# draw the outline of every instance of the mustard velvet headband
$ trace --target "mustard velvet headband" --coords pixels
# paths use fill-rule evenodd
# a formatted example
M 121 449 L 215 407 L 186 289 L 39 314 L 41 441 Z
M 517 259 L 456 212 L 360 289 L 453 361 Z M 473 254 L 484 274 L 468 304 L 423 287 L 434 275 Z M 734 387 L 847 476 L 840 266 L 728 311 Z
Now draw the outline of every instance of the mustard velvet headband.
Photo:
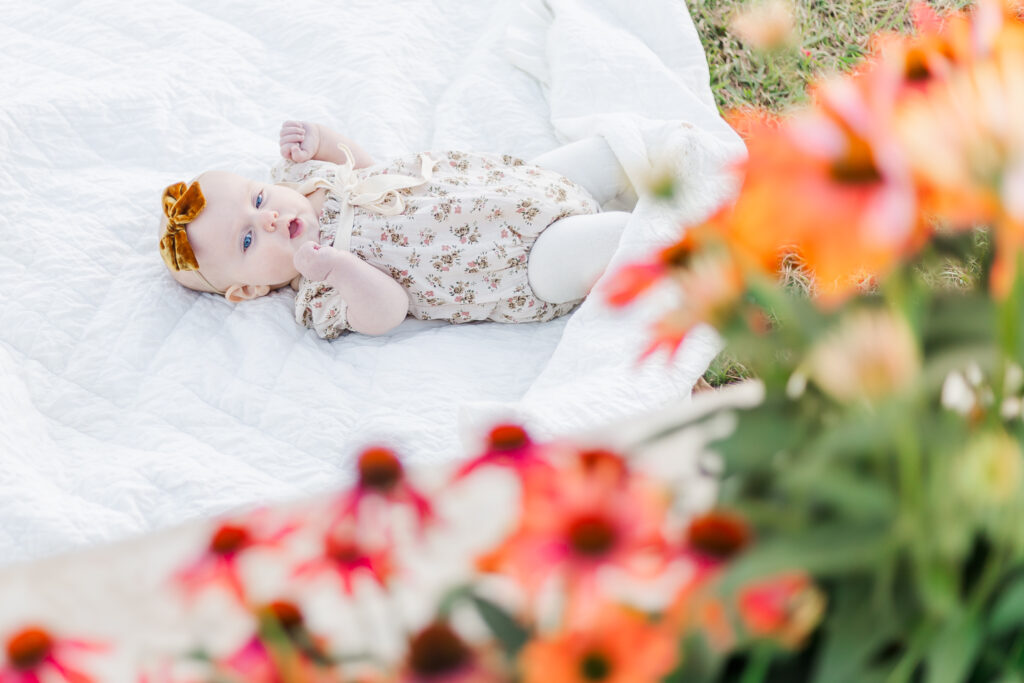
M 212 285 L 199 271 L 199 265 L 187 237 L 186 226 L 199 215 L 205 206 L 205 198 L 197 181 L 188 186 L 182 182 L 169 185 L 164 191 L 162 198 L 162 205 L 166 220 L 164 231 L 159 243 L 160 253 L 167 267 L 174 272 L 185 271 L 196 271 L 206 284 L 218 293 L 224 293 Z

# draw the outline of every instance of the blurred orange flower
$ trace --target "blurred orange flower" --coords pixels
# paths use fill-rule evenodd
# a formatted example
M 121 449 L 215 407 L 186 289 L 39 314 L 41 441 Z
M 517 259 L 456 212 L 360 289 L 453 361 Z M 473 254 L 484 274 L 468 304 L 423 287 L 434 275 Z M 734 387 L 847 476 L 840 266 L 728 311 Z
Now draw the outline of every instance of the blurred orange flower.
M 584 628 L 566 630 L 547 638 L 536 639 L 528 643 L 521 655 L 522 683 L 590 683 L 594 681 L 605 683 L 643 683 L 660 681 L 674 667 L 678 654 L 676 634 L 661 624 L 651 623 L 645 615 L 622 607 L 604 605 L 594 620 Z
M 1008 292 L 1016 274 L 1016 265 L 1024 240 L 1024 131 L 1015 119 L 1024 104 L 1024 25 L 1017 21 L 1004 23 L 993 39 L 990 53 L 954 72 L 946 79 L 906 102 L 898 111 L 894 126 L 903 146 L 907 149 L 912 168 L 922 189 L 926 210 L 960 227 L 970 227 L 979 222 L 995 224 L 996 258 L 990 285 L 994 294 L 1000 298 Z
M 551 576 L 562 576 L 569 593 L 569 619 L 579 615 L 577 610 L 592 604 L 597 591 L 597 572 L 604 567 L 618 567 L 638 576 L 653 576 L 665 566 L 669 552 L 662 530 L 668 500 L 663 492 L 638 474 L 630 474 L 626 483 L 604 475 L 608 470 L 591 470 L 571 465 L 548 473 L 537 473 L 524 479 L 523 504 L 519 525 L 500 546 L 477 560 L 481 571 L 510 574 L 530 595 L 535 596 Z
M 873 91 L 863 82 L 837 78 L 819 84 L 814 91 L 814 105 L 778 126 L 772 121 L 748 121 L 750 135 L 743 187 L 735 203 L 711 222 L 745 268 L 755 268 L 773 276 L 778 270 L 782 254 L 794 251 L 814 273 L 819 299 L 834 304 L 854 291 L 865 273 L 883 274 L 902 257 L 919 247 L 927 234 L 918 215 L 912 176 L 896 140 L 888 130 L 894 102 L 892 93 Z
M 977 40 L 968 17 L 963 12 L 951 12 L 941 16 L 925 2 L 915 2 L 910 9 L 917 34 L 909 36 L 902 34 L 883 32 L 872 37 L 873 58 L 866 61 L 858 71 L 861 76 L 866 73 L 882 75 L 873 87 L 896 88 L 899 96 L 922 91 L 938 80 L 945 78 L 956 68 L 971 61 L 977 52 Z

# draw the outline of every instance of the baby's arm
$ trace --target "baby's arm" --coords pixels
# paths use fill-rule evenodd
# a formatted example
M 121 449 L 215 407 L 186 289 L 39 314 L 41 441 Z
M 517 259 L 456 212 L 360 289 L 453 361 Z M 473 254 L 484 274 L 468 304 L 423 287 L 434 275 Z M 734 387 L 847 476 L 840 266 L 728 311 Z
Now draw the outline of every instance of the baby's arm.
M 325 281 L 338 291 L 347 304 L 347 318 L 349 326 L 357 332 L 370 335 L 379 335 L 388 332 L 402 322 L 408 313 L 409 301 L 406 291 L 400 284 L 386 274 L 349 252 L 309 242 L 303 245 L 295 254 L 294 265 L 304 277 L 314 281 Z
M 338 147 L 338 142 L 347 145 L 354 157 L 354 168 L 361 168 L 374 165 L 376 163 L 372 157 L 354 141 L 320 124 L 294 121 L 284 121 L 280 133 L 280 144 L 282 157 L 297 162 L 302 162 L 311 159 L 341 163 L 346 161 L 345 155 Z

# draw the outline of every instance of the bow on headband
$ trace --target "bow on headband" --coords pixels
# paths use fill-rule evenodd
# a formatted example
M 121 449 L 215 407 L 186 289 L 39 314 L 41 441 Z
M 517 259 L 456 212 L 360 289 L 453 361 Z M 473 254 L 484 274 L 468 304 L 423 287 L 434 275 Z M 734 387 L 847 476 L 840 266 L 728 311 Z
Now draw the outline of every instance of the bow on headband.
M 162 199 L 163 210 L 167 220 L 164 234 L 161 238 L 159 245 L 162 258 L 172 271 L 191 270 L 199 271 L 198 262 L 188 241 L 185 226 L 196 218 L 205 206 L 205 199 L 197 181 L 186 188 L 185 183 L 181 182 L 169 186 L 165 189 Z

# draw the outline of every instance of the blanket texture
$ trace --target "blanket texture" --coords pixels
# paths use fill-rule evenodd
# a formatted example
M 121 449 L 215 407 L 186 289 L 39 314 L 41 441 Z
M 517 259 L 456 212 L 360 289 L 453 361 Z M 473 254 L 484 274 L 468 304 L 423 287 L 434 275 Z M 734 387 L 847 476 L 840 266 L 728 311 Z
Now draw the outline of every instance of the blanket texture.
M 320 121 L 354 138 L 377 159 L 434 148 L 509 153 L 528 159 L 589 134 L 604 136 L 638 187 L 653 164 L 672 163 L 685 189 L 674 207 L 639 198 L 612 268 L 677 237 L 680 223 L 698 220 L 733 190 L 720 169 L 744 149 L 713 107 L 705 58 L 685 5 L 677 0 L 577 0 L 466 2 L 447 0 L 319 0 L 284 4 L 181 1 L 155 3 L 85 2 L 8 5 L 0 30 L 0 207 L 0 564 L 126 537 L 255 502 L 309 495 L 348 482 L 352 455 L 368 443 L 384 440 L 420 466 L 462 458 L 494 418 L 515 416 L 543 437 L 574 432 L 642 412 L 687 394 L 716 352 L 718 340 L 706 329 L 692 336 L 674 361 L 635 366 L 651 318 L 671 294 L 662 291 L 622 315 L 608 310 L 595 296 L 566 318 L 542 324 L 453 326 L 410 319 L 385 338 L 350 335 L 330 343 L 295 325 L 286 291 L 240 305 L 182 289 L 165 273 L 156 248 L 160 190 L 213 167 L 265 179 L 278 154 L 276 133 L 284 118 Z

